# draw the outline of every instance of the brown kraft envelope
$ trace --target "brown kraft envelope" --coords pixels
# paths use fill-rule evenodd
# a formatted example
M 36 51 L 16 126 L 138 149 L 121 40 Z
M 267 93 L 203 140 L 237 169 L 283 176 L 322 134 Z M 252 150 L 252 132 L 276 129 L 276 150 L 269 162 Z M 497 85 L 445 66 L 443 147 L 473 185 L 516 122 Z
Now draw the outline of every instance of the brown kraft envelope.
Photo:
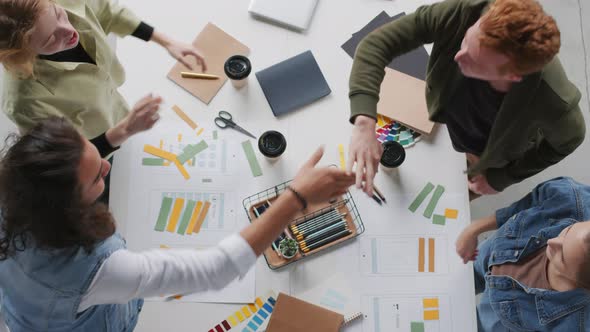
M 301 300 L 283 293 L 280 293 L 269 321 L 266 332 L 309 332 L 314 331 L 331 332 L 335 332 L 339 331 L 344 321 L 343 315 Z
M 379 102 L 376 109 L 378 113 L 391 118 L 423 134 L 429 135 L 434 127 L 434 122 L 430 121 L 425 98 L 425 91 L 426 83 L 423 81 L 395 70 L 389 68 L 385 68 L 385 76 L 380 89 Z
M 225 61 L 232 55 L 242 55 L 247 56 L 250 52 L 249 48 L 228 34 L 212 23 L 208 23 L 192 43 L 204 58 L 207 66 L 207 74 L 219 75 L 220 79 L 213 80 L 182 78 L 181 71 L 192 71 L 179 62 L 177 62 L 167 75 L 168 78 L 205 103 L 208 104 L 227 80 L 224 70 Z M 201 67 L 196 64 L 196 59 L 192 56 L 187 56 L 187 61 L 193 65 L 193 72 L 202 72 Z

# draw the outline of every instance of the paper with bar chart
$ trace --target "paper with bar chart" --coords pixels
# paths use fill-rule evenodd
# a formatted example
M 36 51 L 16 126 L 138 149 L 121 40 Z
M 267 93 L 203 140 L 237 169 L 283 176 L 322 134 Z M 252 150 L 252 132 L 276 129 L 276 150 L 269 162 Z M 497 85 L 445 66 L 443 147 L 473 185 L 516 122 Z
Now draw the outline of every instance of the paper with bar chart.
M 365 315 L 362 325 L 362 332 L 378 332 L 382 331 L 393 332 L 397 331 L 410 332 L 430 332 L 453 331 L 453 326 L 451 316 L 451 304 L 449 298 L 446 294 L 421 294 L 417 295 L 399 294 L 380 294 L 378 295 L 367 295 L 362 297 L 361 301 L 362 311 Z
M 145 149 L 146 145 L 157 151 L 163 151 L 171 154 L 176 157 L 179 163 L 186 169 L 189 174 L 202 175 L 225 175 L 235 173 L 236 169 L 235 167 L 236 153 L 237 149 L 236 144 L 224 139 L 218 139 L 217 136 L 202 136 L 177 134 L 177 137 L 169 135 L 162 135 L 159 139 L 155 137 L 145 142 L 143 148 L 137 145 L 137 149 L 140 154 L 139 162 L 143 167 L 156 172 L 179 173 L 173 161 L 167 160 L 160 155 L 156 155 Z
M 149 240 L 152 244 L 179 245 L 197 245 L 206 246 L 215 245 L 226 236 L 238 230 L 235 207 L 237 203 L 236 193 L 212 190 L 187 191 L 173 190 L 151 190 L 149 197 L 149 221 L 142 228 L 148 234 L 144 234 L 144 241 Z
M 398 236 L 384 236 L 362 237 L 360 243 L 360 259 L 361 269 L 364 274 L 380 276 L 391 275 L 425 275 L 444 274 L 448 273 L 448 269 L 447 240 L 445 236 L 439 235 L 402 235 Z

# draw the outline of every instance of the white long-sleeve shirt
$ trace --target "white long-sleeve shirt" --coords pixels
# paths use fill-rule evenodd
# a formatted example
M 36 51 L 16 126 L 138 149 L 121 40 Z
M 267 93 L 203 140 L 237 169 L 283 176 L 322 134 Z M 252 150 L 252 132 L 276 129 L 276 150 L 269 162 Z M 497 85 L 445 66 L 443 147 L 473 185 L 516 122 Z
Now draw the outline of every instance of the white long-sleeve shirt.
M 237 233 L 224 239 L 215 247 L 203 250 L 179 249 L 162 249 L 136 253 L 124 249 L 116 251 L 107 258 L 99 269 L 81 302 L 77 312 L 81 312 L 94 305 L 114 303 L 126 303 L 133 299 L 138 298 L 189 293 L 222 288 L 238 277 L 243 277 L 256 262 L 256 255 L 248 243 Z

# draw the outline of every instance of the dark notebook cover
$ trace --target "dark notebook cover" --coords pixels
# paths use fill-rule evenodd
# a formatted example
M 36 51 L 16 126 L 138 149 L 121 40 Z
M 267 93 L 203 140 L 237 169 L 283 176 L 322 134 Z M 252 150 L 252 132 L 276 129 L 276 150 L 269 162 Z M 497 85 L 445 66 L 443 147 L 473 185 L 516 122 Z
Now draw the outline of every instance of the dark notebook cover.
M 295 110 L 327 95 L 332 93 L 311 51 L 307 51 L 274 65 L 256 73 L 256 76 L 268 102 L 275 116 L 279 116 Z
M 401 72 L 421 80 L 425 80 L 427 63 L 429 58 L 428 54 L 425 48 L 422 46 L 413 50 L 394 59 L 388 66 L 390 68 Z M 357 47 L 363 38 L 373 31 L 384 25 L 402 17 L 405 16 L 405 13 L 401 13 L 390 18 L 385 11 L 383 11 L 373 19 L 359 31 L 353 34 L 353 36 L 340 47 L 353 59 Z

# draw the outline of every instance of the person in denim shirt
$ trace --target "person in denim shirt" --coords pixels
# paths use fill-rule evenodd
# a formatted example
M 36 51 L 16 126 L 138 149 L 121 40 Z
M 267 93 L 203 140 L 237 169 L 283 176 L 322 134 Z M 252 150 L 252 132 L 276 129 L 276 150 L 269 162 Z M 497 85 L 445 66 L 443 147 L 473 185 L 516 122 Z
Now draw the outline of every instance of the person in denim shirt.
M 479 331 L 587 331 L 586 322 L 590 322 L 590 220 L 590 187 L 579 183 L 570 178 L 560 177 L 540 184 L 530 193 L 510 206 L 496 211 L 495 215 L 475 221 L 464 230 L 457 240 L 457 252 L 465 261 L 474 260 L 476 293 L 484 293 L 477 309 Z M 477 247 L 477 237 L 484 231 L 497 230 L 493 235 Z

